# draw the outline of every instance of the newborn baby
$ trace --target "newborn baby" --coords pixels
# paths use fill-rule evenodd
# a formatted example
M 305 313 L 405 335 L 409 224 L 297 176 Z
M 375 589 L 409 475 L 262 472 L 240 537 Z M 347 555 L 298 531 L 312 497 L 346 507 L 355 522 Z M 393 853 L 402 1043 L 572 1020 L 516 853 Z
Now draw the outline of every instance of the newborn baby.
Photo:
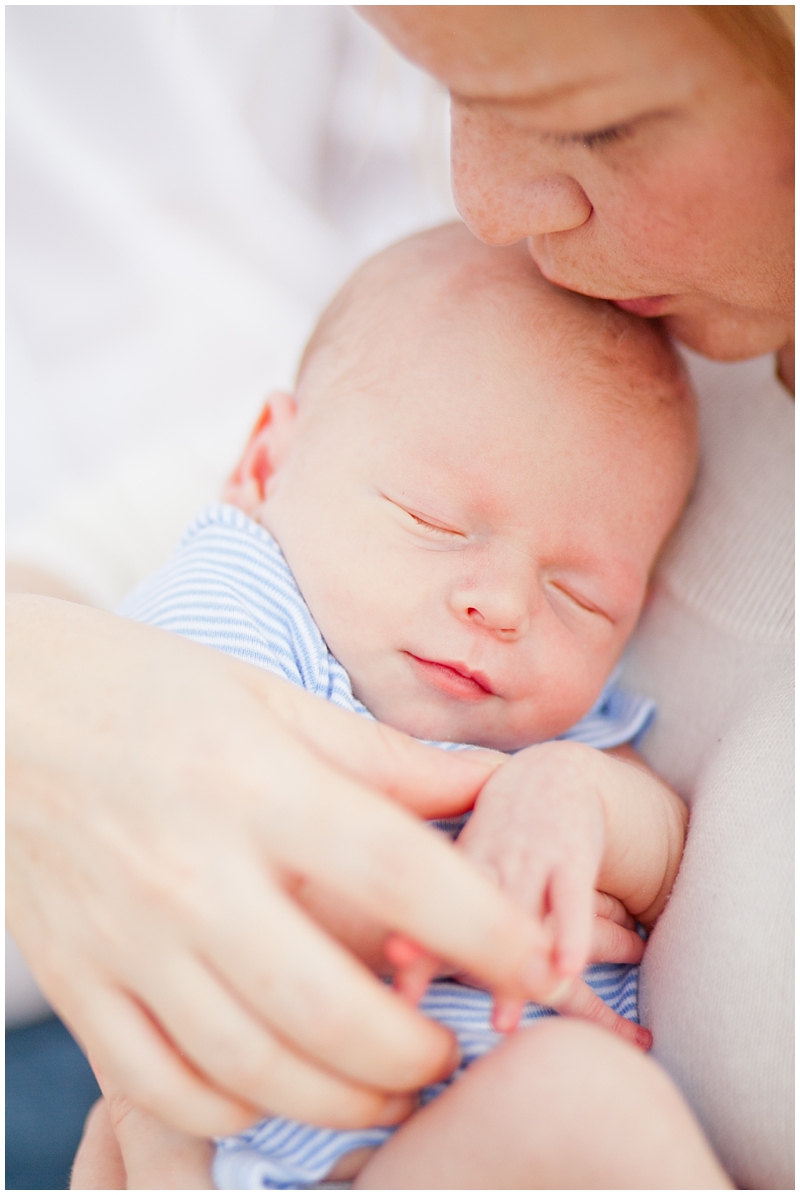
M 271 395 L 220 504 L 196 520 L 170 564 L 131 595 L 121 612 L 199 640 L 284 676 L 330 701 L 452 750 L 467 745 L 503 753 L 469 820 L 437 824 L 541 920 L 553 942 L 546 1004 L 599 1021 L 646 1048 L 650 1036 L 636 1025 L 636 970 L 598 965 L 577 978 L 590 959 L 593 913 L 610 911 L 622 925 L 651 925 L 665 904 L 681 858 L 686 814 L 682 803 L 638 761 L 631 745 L 652 717 L 652 703 L 614 687 L 614 671 L 640 613 L 655 559 L 681 512 L 693 477 L 696 449 L 694 406 L 682 370 L 659 329 L 606 304 L 557 289 L 542 279 L 523 247 L 486 248 L 460 226 L 446 226 L 397 245 L 362 266 L 325 313 L 303 356 L 295 393 Z M 529 1025 L 551 1009 L 493 999 L 401 939 L 371 941 L 351 910 L 335 908 L 323 892 L 307 902 L 377 970 L 392 960 L 399 989 L 456 1032 L 464 1059 L 458 1077 L 421 1093 L 422 1109 L 399 1129 L 321 1130 L 276 1117 L 217 1145 L 215 1183 L 226 1188 L 301 1187 L 329 1178 L 352 1178 L 364 1188 L 436 1186 L 436 1159 L 482 1133 L 464 1110 L 465 1092 L 475 1092 L 477 1106 L 505 1107 L 503 1155 L 526 1136 L 527 1111 L 483 1058 L 498 1044 L 522 1060 Z

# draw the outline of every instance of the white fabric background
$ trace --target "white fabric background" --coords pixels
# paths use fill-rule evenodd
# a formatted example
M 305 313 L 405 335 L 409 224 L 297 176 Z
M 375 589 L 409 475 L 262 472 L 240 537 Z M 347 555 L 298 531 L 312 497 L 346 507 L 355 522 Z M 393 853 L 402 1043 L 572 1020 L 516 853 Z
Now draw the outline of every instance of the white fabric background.
M 99 605 L 113 606 L 134 582 L 165 558 L 186 521 L 218 491 L 269 388 L 289 385 L 299 350 L 322 305 L 359 260 L 391 239 L 455 215 L 447 182 L 446 100 L 431 82 L 399 58 L 350 11 L 340 6 L 20 7 L 7 8 L 8 292 L 7 506 L 9 555 L 59 573 Z M 701 398 L 703 462 L 693 503 L 658 576 L 655 595 L 633 644 L 628 670 L 631 684 L 659 700 L 660 720 L 643 745 L 647 757 L 693 804 L 687 853 L 672 898 L 651 942 L 642 978 L 644 1016 L 655 1032 L 656 1054 L 684 1089 L 737 1184 L 757 1188 L 792 1187 L 792 774 L 791 769 L 792 517 L 791 407 L 767 360 L 725 367 L 691 359 Z M 17 1018 L 42 1013 L 18 955 L 8 966 Z
M 131 457 L 155 450 L 150 473 L 162 477 L 164 451 L 180 460 L 175 448 L 186 438 L 204 465 L 210 449 L 214 487 L 271 386 L 290 385 L 298 353 L 320 309 L 359 260 L 404 233 L 455 216 L 448 188 L 446 99 L 431 81 L 399 58 L 350 10 L 341 6 L 205 7 L 19 7 L 7 10 L 8 302 L 7 516 L 13 550 L 30 536 L 30 516 L 53 517 L 56 497 L 59 509 L 100 468 L 119 483 Z M 117 594 L 93 590 L 100 581 L 88 560 L 84 587 L 105 602 Z M 197 502 L 193 493 L 169 528 L 167 544 Z M 82 579 L 77 558 L 68 568 L 76 583 Z M 184 488 L 173 484 L 170 501 Z

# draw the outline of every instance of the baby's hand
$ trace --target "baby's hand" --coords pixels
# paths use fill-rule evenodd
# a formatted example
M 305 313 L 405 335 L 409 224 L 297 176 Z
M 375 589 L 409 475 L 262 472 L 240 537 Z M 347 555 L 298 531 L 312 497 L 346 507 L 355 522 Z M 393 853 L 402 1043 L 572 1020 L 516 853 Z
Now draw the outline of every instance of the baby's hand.
M 486 783 L 457 844 L 540 921 L 544 943 L 532 997 L 566 1014 L 594 1020 L 647 1049 L 650 1034 L 613 1013 L 577 978 L 588 961 L 639 962 L 643 949 L 631 913 L 647 925 L 653 923 L 665 904 L 680 862 L 688 815 L 684 803 L 629 750 L 622 748 L 606 753 L 578 743 L 554 741 L 528 748 L 504 763 Z M 416 1002 L 434 974 L 452 974 L 404 939 L 388 945 L 387 957 L 395 950 L 396 988 Z M 496 992 L 495 1028 L 507 1032 L 517 1024 L 523 1003 L 506 992 Z
M 573 1016 L 590 1021 L 616 1034 L 645 1052 L 652 1046 L 652 1035 L 647 1029 L 617 1014 L 580 978 L 564 980 L 560 990 L 552 993 L 552 1005 L 562 1015 Z M 388 959 L 396 968 L 394 988 L 413 1004 L 417 1004 L 433 978 L 443 970 L 440 962 L 415 943 L 400 935 L 392 934 L 386 940 L 384 949 Z M 526 1003 L 523 999 L 499 995 L 495 997 L 492 1021 L 493 1028 L 499 1033 L 509 1033 L 517 1028 Z M 468 983 L 470 977 L 461 977 Z
M 618 1014 L 608 1005 L 581 979 L 565 980 L 563 992 L 555 993 L 553 1006 L 561 1015 L 574 1017 L 592 1022 L 615 1034 L 641 1050 L 648 1051 L 652 1044 L 652 1035 L 648 1029 Z M 525 1004 L 519 999 L 500 996 L 495 998 L 492 1022 L 493 1027 L 497 1032 L 510 1033 L 518 1026 Z
M 565 979 L 576 977 L 587 964 L 590 954 L 597 878 L 606 845 L 606 827 L 599 783 L 592 771 L 596 753 L 583 745 L 554 741 L 521 751 L 495 772 L 483 788 L 473 812 L 458 840 L 458 845 L 541 922 L 553 946 L 543 971 L 550 973 L 553 989 L 562 986 Z M 543 991 L 541 1001 L 548 1002 L 549 993 Z

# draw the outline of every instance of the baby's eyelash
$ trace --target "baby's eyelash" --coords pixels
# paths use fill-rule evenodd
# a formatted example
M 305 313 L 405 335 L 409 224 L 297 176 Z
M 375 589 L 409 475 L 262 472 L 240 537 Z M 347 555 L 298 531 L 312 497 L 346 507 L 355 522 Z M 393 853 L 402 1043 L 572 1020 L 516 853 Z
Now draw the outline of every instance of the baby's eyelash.
M 449 529 L 430 523 L 409 511 L 410 517 L 420 526 L 435 532 L 446 535 L 453 535 L 460 534 Z
M 560 584 L 553 583 L 553 587 L 575 605 L 589 613 L 608 618 L 608 615 L 603 611 L 587 600 L 577 596 L 574 592 Z

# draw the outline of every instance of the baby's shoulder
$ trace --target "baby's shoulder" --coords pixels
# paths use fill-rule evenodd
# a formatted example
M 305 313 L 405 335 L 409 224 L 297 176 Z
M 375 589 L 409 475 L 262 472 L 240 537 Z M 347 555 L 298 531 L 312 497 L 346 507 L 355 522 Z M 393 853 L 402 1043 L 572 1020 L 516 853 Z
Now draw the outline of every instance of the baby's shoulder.
M 185 532 L 170 560 L 129 594 L 118 613 L 182 635 L 274 673 L 321 696 L 330 696 L 330 653 L 310 613 L 278 544 L 266 529 L 233 506 L 217 502 L 203 510 Z

